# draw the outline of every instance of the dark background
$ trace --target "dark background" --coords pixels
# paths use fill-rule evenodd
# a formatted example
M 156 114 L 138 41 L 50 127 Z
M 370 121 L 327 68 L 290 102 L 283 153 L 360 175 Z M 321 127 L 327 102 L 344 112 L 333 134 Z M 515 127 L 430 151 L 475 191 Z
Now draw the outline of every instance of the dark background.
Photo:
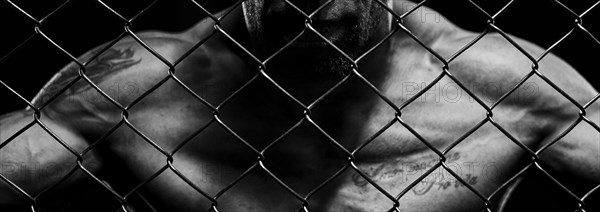
M 1 1 L 0 8 L 0 79 L 29 101 L 53 74 L 70 61 L 67 56 L 40 36 L 34 34 L 34 22 L 5 1 Z M 96 1 L 71 1 L 67 5 L 45 20 L 41 26 L 43 32 L 72 55 L 77 56 L 98 45 L 115 38 L 123 31 L 123 22 Z M 533 42 L 544 48 L 549 47 L 575 26 L 574 18 L 549 0 L 532 1 L 522 0 L 516 2 L 496 22 L 504 31 Z M 133 30 L 138 31 L 145 30 L 178 31 L 186 29 L 206 15 L 187 0 L 164 0 L 157 3 L 133 22 Z M 532 171 L 530 179 L 513 198 L 515 208 L 508 211 L 574 211 L 571 207 L 576 206 L 576 202 L 540 174 Z M 600 86 L 597 76 L 599 71 L 597 63 L 600 62 L 600 47 L 581 33 L 575 33 L 552 52 L 565 60 L 577 69 L 598 90 Z M 439 11 L 449 19 L 464 28 L 475 31 L 482 31 L 486 26 L 486 18 L 479 13 L 466 1 L 431 0 L 427 5 Z M 14 0 L 14 2 L 36 19 L 41 19 L 63 3 L 63 0 L 28 1 L 24 0 Z M 131 18 L 153 1 L 149 0 L 105 0 L 104 2 L 126 18 Z M 26 104 L 6 88 L 0 86 L 0 114 L 24 108 Z M 583 17 L 583 24 L 593 35 L 600 36 L 600 6 Z M 490 13 L 494 13 L 508 2 L 504 0 L 476 0 L 478 4 Z M 566 1 L 561 1 L 577 13 L 581 13 L 596 2 L 591 0 Z M 232 0 L 199 1 L 213 13 L 232 3 Z M 579 196 L 585 189 L 577 190 L 577 187 L 590 185 L 571 184 Z M 35 36 L 13 52 L 8 54 L 31 35 Z M 596 208 L 590 211 L 600 211 Z

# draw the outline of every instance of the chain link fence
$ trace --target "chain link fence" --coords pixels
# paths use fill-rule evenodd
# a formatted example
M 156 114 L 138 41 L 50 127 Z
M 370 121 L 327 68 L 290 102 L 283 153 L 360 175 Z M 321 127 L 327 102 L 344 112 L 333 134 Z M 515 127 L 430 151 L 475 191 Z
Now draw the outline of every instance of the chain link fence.
M 247 176 L 253 170 L 261 170 L 298 200 L 298 211 L 308 211 L 314 194 L 329 184 L 345 171 L 352 169 L 391 201 L 389 211 L 400 211 L 400 199 L 437 168 L 442 168 L 453 176 L 484 203 L 485 211 L 498 211 L 503 209 L 491 200 L 520 189 L 515 187 L 530 170 L 537 170 L 536 178 L 543 178 L 573 204 L 569 204 L 569 211 L 594 211 L 592 200 L 597 202 L 600 185 L 576 192 L 541 165 L 538 155 L 580 123 L 588 124 L 600 132 L 600 128 L 589 119 L 599 117 L 587 117 L 585 112 L 588 107 L 598 101 L 600 94 L 583 104 L 576 101 L 539 71 L 539 64 L 549 52 L 553 52 L 578 33 L 586 48 L 591 48 L 590 52 L 579 52 L 592 60 L 587 64 L 595 64 L 600 48 L 600 43 L 594 33 L 600 28 L 594 19 L 588 19 L 589 14 L 600 10 L 597 6 L 600 2 L 581 3 L 576 11 L 561 1 L 540 1 L 536 3 L 559 13 L 564 26 L 551 26 L 557 29 L 568 29 L 557 33 L 562 35 L 547 42 L 546 52 L 538 57 L 532 55 L 511 38 L 505 31 L 500 20 L 511 15 L 511 10 L 523 1 L 498 1 L 493 11 L 480 5 L 491 5 L 472 1 L 458 1 L 463 7 L 455 7 L 455 13 L 469 11 L 477 16 L 467 20 L 480 23 L 475 29 L 483 33 L 448 59 L 443 57 L 424 43 L 403 24 L 403 19 L 424 5 L 438 3 L 442 1 L 423 1 L 403 14 L 397 14 L 380 0 L 375 1 L 392 14 L 395 20 L 393 31 L 376 46 L 359 57 L 353 58 L 321 36 L 332 47 L 352 65 L 349 73 L 314 102 L 303 104 L 270 77 L 267 71 L 268 60 L 261 60 L 243 46 L 239 44 L 221 24 L 224 17 L 215 16 L 216 10 L 230 3 L 234 5 L 230 10 L 240 6 L 245 1 L 210 3 L 195 0 L 172 2 L 153 0 L 124 6 L 114 1 L 53 1 L 45 2 L 47 9 L 32 9 L 40 2 L 29 3 L 13 0 L 5 0 L 0 4 L 6 20 L 14 19 L 23 20 L 22 25 L 32 31 L 15 33 L 6 27 L 3 32 L 12 34 L 10 45 L 0 46 L 2 53 L 0 60 L 0 78 L 3 104 L 8 105 L 6 110 L 13 110 L 12 105 L 25 103 L 35 114 L 24 128 L 13 135 L 3 135 L 9 138 L 0 144 L 0 149 L 12 142 L 16 142 L 20 134 L 34 126 L 39 126 L 54 137 L 56 141 L 75 156 L 77 165 L 61 179 L 66 180 L 76 171 L 82 171 L 93 181 L 92 186 L 110 193 L 110 198 L 98 198 L 118 205 L 119 211 L 131 211 L 132 201 L 146 205 L 143 210 L 152 210 L 152 204 L 139 193 L 139 189 L 166 170 L 171 170 L 197 192 L 213 203 L 209 210 L 219 211 L 219 198 Z M 504 133 L 513 142 L 525 150 L 531 159 L 523 168 L 490 195 L 484 195 L 449 167 L 447 163 L 449 149 L 442 151 L 434 148 L 407 123 L 402 118 L 403 108 L 422 95 L 431 87 L 424 88 L 403 105 L 396 105 L 358 71 L 358 62 L 394 34 L 405 32 L 437 59 L 443 71 L 435 81 L 428 83 L 432 86 L 444 77 L 450 78 L 487 112 L 487 116 L 450 146 L 456 146 L 484 124 L 492 124 Z M 51 75 L 52 70 L 57 70 L 67 62 L 73 62 L 81 69 L 77 80 L 93 86 L 105 98 L 121 110 L 122 120 L 113 129 L 123 125 L 132 129 L 168 159 L 160 170 L 130 190 L 122 192 L 104 179 L 93 174 L 85 164 L 86 155 L 114 131 L 112 130 L 81 152 L 75 151 L 45 125 L 41 113 L 46 105 L 54 101 L 54 96 L 42 105 L 35 105 L 29 100 L 32 94 L 22 94 L 21 87 L 38 88 L 45 78 L 35 80 L 31 75 L 38 75 L 38 71 L 31 73 L 22 61 L 37 63 L 42 58 L 56 58 L 41 75 Z M 161 87 L 168 80 L 174 81 L 213 111 L 215 115 L 208 125 L 217 125 L 222 127 L 255 154 L 256 159 L 248 169 L 235 180 L 215 194 L 210 194 L 192 182 L 173 165 L 175 151 L 168 151 L 147 137 L 128 121 L 129 109 Z M 253 58 L 257 68 L 255 76 L 242 87 L 217 105 L 213 105 L 194 92 L 173 73 L 179 63 L 190 54 L 185 54 L 172 64 L 136 34 L 134 26 L 147 24 L 141 28 L 153 28 L 160 24 L 168 30 L 177 30 L 192 23 L 202 16 L 217 22 L 210 37 L 197 43 L 190 53 L 213 36 L 220 34 L 230 39 L 230 43 L 240 48 L 249 58 Z M 493 109 L 521 86 L 530 78 L 535 76 L 540 78 L 581 111 L 576 122 L 552 142 L 538 150 L 531 150 L 494 120 Z M 90 48 L 106 40 L 112 41 L 93 57 L 97 57 L 128 35 L 166 65 L 171 73 L 128 105 L 122 105 L 90 80 L 84 71 L 89 61 L 80 60 L 75 56 L 86 49 L 69 50 L 81 44 L 67 44 L 84 42 L 84 48 Z M 314 121 L 310 111 L 351 78 L 358 79 L 397 112 L 393 120 L 370 139 L 356 149 L 348 149 L 335 140 Z M 344 154 L 347 162 L 337 172 L 306 195 L 302 195 L 285 183 L 264 164 L 265 150 L 278 142 L 301 124 L 310 124 Z M 497 32 L 531 61 L 533 69 L 491 106 L 475 94 L 462 82 L 454 76 L 449 68 L 454 59 L 466 51 L 480 39 L 490 32 Z M 220 117 L 220 108 L 239 96 L 254 80 L 266 80 L 296 103 L 304 115 L 303 119 L 262 150 L 257 149 L 232 130 Z M 439 162 L 399 193 L 391 193 L 380 186 L 366 173 L 358 168 L 354 156 L 394 123 L 400 123 L 408 129 L 439 157 Z M 80 31 L 78 27 L 102 30 L 105 26 L 117 33 L 92 40 L 79 39 L 75 41 L 53 36 L 61 34 L 53 30 L 53 26 L 63 24 L 75 34 Z M 27 192 L 4 175 L 0 175 L 1 182 L 7 185 L 27 203 L 30 211 L 41 211 L 37 201 L 57 187 L 52 186 L 37 194 Z M 76 17 L 61 17 L 66 11 L 75 10 L 85 15 L 86 9 L 101 11 L 102 17 L 86 20 L 94 23 L 77 22 Z M 146 13 L 168 5 L 179 5 L 169 8 L 193 12 L 177 17 L 176 12 L 160 10 L 154 17 L 142 22 Z M 523 209 L 519 204 L 545 204 L 543 199 L 537 203 L 529 198 L 525 200 L 509 200 L 518 203 L 506 209 L 518 211 Z M 51 55 L 27 55 L 27 51 L 35 50 L 38 45 L 51 50 Z M 305 30 L 321 35 L 311 25 L 311 16 L 294 6 L 307 20 Z M 596 72 L 595 65 L 587 67 L 576 63 L 576 68 L 583 72 Z M 592 83 L 596 83 L 589 73 L 584 73 Z M 595 23 L 593 30 L 583 23 Z M 62 88 L 61 92 L 72 86 L 74 82 Z M 22 72 L 20 76 L 13 76 L 11 72 Z M 208 126 L 198 126 L 199 133 Z M 179 26 L 173 26 L 173 22 L 184 22 Z M 284 46 L 269 59 L 288 47 Z M 177 149 L 191 140 L 185 140 Z M 284 0 L 286 4 L 295 5 L 290 1 Z M 334 1 L 328 0 L 323 6 Z

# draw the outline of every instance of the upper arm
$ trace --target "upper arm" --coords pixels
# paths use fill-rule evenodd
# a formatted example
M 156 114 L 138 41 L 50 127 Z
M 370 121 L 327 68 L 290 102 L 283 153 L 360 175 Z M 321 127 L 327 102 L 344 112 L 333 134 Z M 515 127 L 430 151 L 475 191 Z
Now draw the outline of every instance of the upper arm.
M 589 180 L 595 183 L 600 183 L 600 135 L 597 129 L 585 121 L 580 121 L 573 129 L 551 146 L 540 154 L 542 161 L 550 165 L 556 170 L 565 173 L 580 177 L 584 179 Z M 574 122 L 566 122 L 562 120 L 558 120 L 551 125 L 553 132 L 543 144 L 545 145 L 557 139 L 559 135 L 566 131 Z M 600 116 L 599 103 L 591 105 L 587 110 L 586 117 L 598 126 L 600 123 Z
M 535 151 L 550 145 L 540 153 L 541 162 L 555 170 L 576 177 L 580 177 L 596 183 L 600 183 L 600 132 L 590 124 L 580 119 L 580 109 L 576 105 L 584 106 L 590 102 L 598 93 L 585 78 L 580 75 L 575 69 L 562 59 L 552 54 L 548 54 L 539 63 L 539 72 L 559 88 L 564 93 L 560 92 L 538 76 L 533 76 L 528 82 L 534 83 L 538 89 L 536 94 L 523 106 L 532 116 L 540 126 L 540 132 L 543 136 Z M 600 125 L 600 102 L 594 101 L 585 110 L 585 117 L 596 125 Z M 542 49 L 530 43 L 517 39 L 518 43 L 527 51 L 535 57 L 541 55 Z M 577 124 L 573 129 L 561 137 L 573 124 Z
M 77 157 L 39 125 L 35 124 L 18 134 L 19 130 L 23 129 L 33 121 L 32 111 L 21 111 L 5 115 L 0 118 L 0 160 L 0 173 L 30 195 L 34 196 L 56 184 L 76 166 Z M 48 118 L 40 118 L 41 122 L 52 133 L 59 137 L 63 143 L 77 153 L 81 152 L 89 145 L 82 136 L 71 130 Z M 4 181 L 0 179 L 0 206 L 28 203 L 26 199 Z M 84 155 L 83 160 L 84 167 L 93 173 L 97 172 L 101 164 L 99 159 L 94 151 Z M 83 172 L 77 171 L 58 187 L 49 193 L 54 193 L 76 183 L 80 182 L 84 179 Z M 41 200 L 52 198 L 52 194 L 46 194 Z M 13 139 L 7 140 L 15 135 Z
M 32 100 L 32 104 L 41 111 L 40 120 L 59 138 L 72 148 L 74 152 L 69 151 L 47 132 L 36 124 L 18 136 L 0 149 L 0 173 L 33 195 L 55 184 L 78 164 L 76 155 L 87 149 L 91 141 L 95 141 L 120 121 L 122 111 L 97 90 L 94 86 L 125 108 L 162 80 L 169 76 L 169 66 L 131 38 L 126 38 L 107 49 L 101 46 L 81 56 L 78 60 L 85 65 L 85 75 L 91 82 L 86 81 L 80 74 L 80 67 L 74 63 L 69 64 L 54 76 Z M 144 42 L 170 63 L 174 62 L 193 46 L 190 42 L 167 36 L 162 37 L 155 33 L 142 35 L 138 34 Z M 0 144 L 33 121 L 32 109 L 0 116 Z M 202 67 L 209 67 L 208 60 L 205 56 L 205 47 L 201 47 L 188 57 L 194 59 L 185 60 L 176 66 L 177 74 L 200 74 L 200 78 L 211 78 L 201 74 L 206 73 Z M 6 184 L 0 179 L 0 204 L 27 203 Z M 93 148 L 84 158 L 84 165 L 92 174 L 101 168 L 101 161 Z M 72 188 L 74 183 L 86 178 L 84 172 L 78 171 L 59 187 Z M 151 94 L 175 90 L 163 87 L 175 85 L 171 80 L 143 99 L 146 100 L 155 97 Z M 176 97 L 163 94 L 156 97 Z M 136 105 L 135 110 L 142 107 L 141 103 Z M 151 102 L 167 101 L 165 98 Z M 194 70 L 186 70 L 192 65 Z M 184 82 L 186 77 L 181 77 Z
M 40 121 L 63 142 L 73 149 L 72 153 L 37 123 L 25 128 L 34 121 L 32 108 L 2 116 L 0 122 L 0 173 L 21 187 L 32 196 L 56 183 L 77 165 L 77 156 L 91 144 L 87 141 L 94 141 L 99 138 L 98 133 L 106 133 L 107 129 L 115 125 L 121 111 L 101 94 L 88 82 L 79 75 L 80 67 L 74 63 L 70 63 L 55 75 L 32 100 L 32 105 L 41 110 Z M 78 61 L 85 64 L 85 75 L 90 81 L 111 98 L 124 106 L 139 96 L 159 78 L 158 72 L 164 71 L 162 76 L 166 76 L 168 68 L 136 42 L 126 39 L 105 50 L 101 46 L 81 56 Z M 0 204 L 27 203 L 8 186 L 4 181 L 0 180 Z M 96 172 L 101 165 L 94 149 L 83 157 L 89 171 Z M 168 42 L 160 39 L 149 39 L 149 43 L 170 60 L 169 49 L 160 48 Z M 68 187 L 79 180 L 83 179 L 84 173 L 78 170 L 62 187 Z M 22 129 L 27 129 L 3 145 L 6 140 Z
M 486 103 L 490 105 L 515 86 L 532 71 L 533 62 L 503 37 L 498 34 L 490 33 L 458 57 L 455 62 L 450 64 L 450 71 L 460 80 L 500 87 L 502 92 L 473 91 L 477 96 L 488 95 L 487 99 L 494 100 Z M 500 103 L 500 107 L 508 107 L 522 111 L 529 115 L 525 116 L 533 126 L 520 127 L 521 133 L 529 134 L 528 138 L 535 138 L 533 150 L 538 150 L 554 141 L 574 123 L 579 119 L 579 108 L 564 95 L 539 76 L 533 75 L 510 96 Z M 542 163 L 547 165 L 556 170 L 600 182 L 600 132 L 585 121 L 581 121 L 571 131 L 540 153 Z M 575 69 L 562 59 L 550 53 L 539 62 L 539 72 L 559 88 L 565 94 L 577 103 L 583 106 L 592 100 L 599 93 Z M 455 37 L 452 45 L 445 45 L 444 56 L 450 56 L 476 37 L 468 33 L 459 33 L 460 37 Z M 515 42 L 534 58 L 538 57 L 544 53 L 544 49 L 524 40 L 510 36 Z M 595 101 L 586 110 L 586 117 L 594 123 L 600 126 L 600 101 Z M 495 117 L 497 121 L 503 117 Z
M 539 120 L 545 122 L 546 137 L 540 144 L 539 148 L 543 148 L 550 144 L 553 144 L 539 154 L 543 163 L 547 164 L 557 171 L 589 180 L 595 183 L 600 183 L 600 133 L 597 128 L 600 124 L 600 102 L 596 101 L 591 103 L 584 111 L 582 111 L 572 102 L 554 90 L 553 93 L 544 95 L 540 100 L 537 108 L 531 108 Z M 542 72 L 577 103 L 584 106 L 590 102 L 598 92 L 593 89 L 588 82 L 584 79 L 572 68 L 556 69 L 549 66 L 546 73 Z M 585 117 L 594 124 L 591 124 L 582 119 Z M 556 63 L 564 63 L 561 59 L 557 59 Z M 581 112 L 585 112 L 585 116 L 580 116 Z M 558 64 L 554 67 L 562 67 Z M 572 130 L 568 131 L 573 126 Z

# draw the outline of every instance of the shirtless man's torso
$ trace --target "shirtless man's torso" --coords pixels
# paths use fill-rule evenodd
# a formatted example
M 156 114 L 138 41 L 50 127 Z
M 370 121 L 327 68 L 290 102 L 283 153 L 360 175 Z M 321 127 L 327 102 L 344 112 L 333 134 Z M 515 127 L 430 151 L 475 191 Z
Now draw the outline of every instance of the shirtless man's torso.
M 41 111 L 40 120 L 78 154 L 86 149 L 82 165 L 92 174 L 109 172 L 116 162 L 129 172 L 119 175 L 136 183 L 120 189 L 127 193 L 140 183 L 150 180 L 137 190 L 160 211 L 195 211 L 209 209 L 213 203 L 201 193 L 217 198 L 218 211 L 297 211 L 303 203 L 270 176 L 274 175 L 302 197 L 319 188 L 308 200 L 309 211 L 388 211 L 395 204 L 378 187 L 395 197 L 406 190 L 398 201 L 401 211 L 481 211 L 486 204 L 469 187 L 487 197 L 531 161 L 532 156 L 520 144 L 536 151 L 555 139 L 579 117 L 579 109 L 538 76 L 533 76 L 498 104 L 494 104 L 531 71 L 532 62 L 499 34 L 489 33 L 449 63 L 449 72 L 488 107 L 493 107 L 490 113 L 447 75 L 433 84 L 443 71 L 444 64 L 403 31 L 397 32 L 378 48 L 360 60 L 357 71 L 391 102 L 385 101 L 355 73 L 325 73 L 321 70 L 309 70 L 311 57 L 294 51 L 305 52 L 327 48 L 324 42 L 301 40 L 265 64 L 266 77 L 260 73 L 259 64 L 225 36 L 218 33 L 196 49 L 195 45 L 213 31 L 214 22 L 207 18 L 186 32 L 178 33 L 143 32 L 137 35 L 166 61 L 158 58 L 132 38 L 125 38 L 96 56 L 104 47 L 100 47 L 79 58 L 86 63 L 85 75 L 116 102 L 109 101 L 83 78 L 70 85 L 78 77 L 79 66 L 71 64 L 58 73 L 36 97 L 32 104 L 39 107 L 51 100 Z M 76 165 L 77 158 L 38 125 L 34 125 L 0 150 L 0 163 L 52 165 L 53 171 L 40 174 L 30 167 L 35 183 L 22 184 L 32 176 L 2 174 L 25 190 L 34 194 L 56 183 Z M 598 131 L 582 121 L 568 134 L 540 154 L 541 166 L 597 183 L 600 176 Z M 447 60 L 479 35 L 463 30 L 444 20 L 423 22 L 418 17 L 408 16 L 402 22 L 419 40 Z M 572 67 L 550 53 L 539 63 L 539 70 L 582 105 L 598 94 Z M 263 1 L 249 1 L 226 16 L 220 26 L 254 54 L 260 40 L 239 32 L 252 28 L 252 14 Z M 35 110 L 29 109 L 2 116 L 2 142 L 31 122 Z M 379 7 L 373 0 L 354 3 L 334 0 L 323 16 L 350 13 L 364 6 Z M 374 28 L 364 46 L 375 44 L 384 37 L 389 22 L 385 14 Z M 18 194 L 0 182 L 0 205 L 23 202 Z M 90 176 L 78 171 L 51 193 L 75 190 L 74 185 Z M 324 24 L 316 30 L 324 30 L 325 37 L 342 41 L 346 28 Z M 534 56 L 542 54 L 543 49 L 517 38 L 512 39 Z M 598 117 L 600 105 L 596 102 L 587 109 L 588 117 Z M 351 74 L 346 81 L 323 98 L 319 98 L 346 75 Z M 339 60 L 320 67 L 350 67 Z M 50 98 L 67 85 L 71 86 L 55 99 Z M 370 178 L 375 185 L 355 171 L 354 166 Z M 407 8 L 394 7 L 397 14 L 403 14 Z M 459 180 L 442 166 L 441 161 L 458 176 Z M 341 147 L 351 152 L 361 147 L 351 158 Z M 368 48 L 361 48 L 353 57 L 360 56 Z M 430 146 L 445 154 L 442 159 Z M 256 151 L 264 153 L 260 164 Z M 245 172 L 244 178 L 227 187 Z M 324 187 L 319 185 L 335 175 Z M 278 6 L 266 7 L 270 10 L 278 10 Z M 342 44 L 342 50 L 353 48 Z M 419 96 L 421 89 L 429 89 Z M 399 114 L 394 107 L 402 107 Z M 117 105 L 125 107 L 124 113 Z

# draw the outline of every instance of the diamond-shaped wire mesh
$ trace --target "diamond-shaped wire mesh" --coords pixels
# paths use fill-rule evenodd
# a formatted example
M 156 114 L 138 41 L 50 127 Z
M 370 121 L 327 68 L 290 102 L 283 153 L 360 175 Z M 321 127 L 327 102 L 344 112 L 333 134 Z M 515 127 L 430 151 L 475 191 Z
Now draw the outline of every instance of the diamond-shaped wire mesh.
M 30 185 L 19 184 L 9 172 L 0 170 L 1 187 L 0 196 L 10 190 L 30 211 L 40 211 L 44 207 L 39 201 L 75 176 L 83 176 L 110 196 L 106 200 L 117 204 L 120 211 L 133 211 L 141 201 L 145 210 L 152 211 L 154 203 L 142 194 L 143 188 L 163 175 L 174 176 L 210 204 L 205 210 L 219 211 L 223 205 L 219 202 L 254 172 L 260 172 L 297 200 L 297 211 L 309 211 L 314 196 L 347 172 L 356 173 L 391 203 L 384 207 L 392 211 L 403 211 L 403 197 L 439 169 L 456 178 L 456 184 L 466 188 L 478 200 L 485 211 L 500 211 L 504 206 L 495 203 L 496 199 L 510 195 L 529 170 L 537 171 L 574 202 L 572 210 L 584 211 L 594 195 L 598 195 L 600 184 L 580 194 L 574 192 L 548 170 L 548 166 L 541 161 L 540 154 L 557 143 L 578 125 L 587 124 L 596 131 L 600 129 L 586 111 L 597 102 L 600 94 L 583 102 L 573 97 L 540 71 L 540 64 L 557 48 L 576 33 L 581 33 L 596 50 L 594 54 L 600 50 L 600 42 L 584 23 L 588 14 L 598 10 L 599 1 L 588 5 L 582 12 L 577 12 L 558 0 L 544 2 L 573 20 L 563 35 L 541 54 L 535 56 L 501 28 L 500 20 L 509 14 L 519 1 L 502 2 L 493 14 L 473 1 L 460 1 L 470 10 L 479 13 L 478 20 L 483 28 L 480 34 L 448 56 L 437 51 L 411 30 L 404 22 L 407 17 L 421 11 L 428 1 L 418 2 L 399 14 L 382 0 L 374 0 L 375 4 L 384 9 L 393 16 L 392 30 L 371 48 L 359 55 L 348 54 L 320 33 L 313 24 L 314 15 L 335 1 L 326 1 L 309 13 L 300 9 L 295 1 L 283 0 L 285 4 L 303 16 L 306 25 L 297 36 L 272 54 L 262 58 L 236 40 L 224 20 L 243 5 L 245 0 L 240 0 L 220 14 L 216 13 L 209 4 L 192 0 L 178 2 L 213 23 L 204 37 L 174 58 L 165 56 L 146 35 L 135 31 L 134 26 L 150 11 L 169 3 L 165 1 L 147 1 L 129 10 L 121 8 L 117 2 L 101 1 L 90 1 L 88 7 L 103 11 L 103 19 L 111 19 L 111 28 L 117 29 L 109 42 L 78 59 L 63 43 L 70 41 L 57 37 L 47 25 L 69 7 L 82 2 L 66 0 L 49 6 L 51 10 L 33 13 L 19 1 L 5 0 L 0 7 L 14 12 L 10 18 L 22 18 L 29 22 L 32 34 L 23 37 L 0 58 L 0 83 L 12 100 L 27 104 L 30 117 L 20 129 L 8 135 L 1 131 L 0 154 L 2 149 L 23 141 L 18 138 L 29 130 L 40 129 L 72 156 L 71 163 L 59 167 L 64 169 L 56 183 L 29 192 Z M 538 78 L 578 109 L 577 119 L 569 126 L 541 148 L 531 148 L 499 121 L 494 109 L 505 102 L 532 78 Z M 406 101 L 399 104 L 386 95 L 376 83 L 371 81 L 360 70 L 360 62 L 398 33 L 405 33 L 422 49 L 432 55 L 441 73 Z M 271 62 L 290 47 L 304 33 L 314 33 L 349 64 L 347 74 L 307 104 L 286 89 L 286 85 L 274 78 L 269 70 Z M 458 58 L 492 32 L 496 33 L 531 62 L 531 70 L 491 103 L 480 96 L 464 81 L 458 77 L 452 68 Z M 524 165 L 499 186 L 485 192 L 475 187 L 470 180 L 459 174 L 451 166 L 452 151 L 485 125 L 492 126 L 527 154 Z M 429 90 L 444 79 L 449 80 L 468 95 L 486 115 L 459 137 L 447 142 L 447 147 L 440 149 L 413 124 L 406 120 L 406 108 L 426 95 Z M 393 193 L 376 181 L 370 173 L 360 167 L 357 155 L 395 125 L 401 125 L 435 156 L 435 162 L 400 191 Z M 375 133 L 355 147 L 349 148 L 318 121 L 315 111 L 331 97 L 332 93 L 338 92 L 353 79 L 387 105 L 394 113 Z M 188 58 L 217 36 L 221 36 L 255 67 L 254 75 L 218 102 L 195 92 L 191 83 L 185 81 L 177 72 Z M 297 108 L 300 115 L 289 128 L 285 128 L 277 138 L 258 148 L 235 125 L 224 118 L 224 111 L 259 80 L 267 82 L 271 89 L 283 96 Z M 278 175 L 279 171 L 267 162 L 266 155 L 289 143 L 285 139 L 300 130 L 307 125 L 316 136 L 321 138 L 337 152 L 342 165 L 315 186 L 302 192 Z M 179 170 L 177 157 L 183 148 L 195 142 L 194 137 L 218 127 L 231 138 L 227 142 L 235 143 L 248 156 L 244 170 L 223 187 L 209 191 L 190 178 L 186 170 Z M 108 129 L 84 147 L 72 146 L 44 116 L 45 109 L 72 88 L 83 85 L 91 87 L 99 100 L 116 112 L 118 117 Z M 161 146 L 150 132 L 142 131 L 138 123 L 131 122 L 135 110 L 166 87 L 170 89 L 180 89 L 211 115 L 183 140 L 175 142 L 175 146 Z M 94 75 L 88 74 L 95 60 L 110 52 L 112 47 L 125 40 L 140 45 L 145 52 L 155 58 L 158 66 L 163 66 L 167 72 L 126 101 L 116 97 L 111 90 L 101 89 Z M 22 56 L 18 52 L 37 39 L 54 48 L 53 52 L 70 61 L 71 78 L 59 77 L 61 86 L 31 102 L 8 82 L 10 70 L 2 66 L 13 57 Z M 147 150 L 158 156 L 161 164 L 152 168 L 153 172 L 143 176 L 133 187 L 121 188 L 103 178 L 89 162 L 95 151 L 123 129 L 130 130 Z M 12 153 L 3 153 L 0 157 L 0 165 L 9 160 Z

